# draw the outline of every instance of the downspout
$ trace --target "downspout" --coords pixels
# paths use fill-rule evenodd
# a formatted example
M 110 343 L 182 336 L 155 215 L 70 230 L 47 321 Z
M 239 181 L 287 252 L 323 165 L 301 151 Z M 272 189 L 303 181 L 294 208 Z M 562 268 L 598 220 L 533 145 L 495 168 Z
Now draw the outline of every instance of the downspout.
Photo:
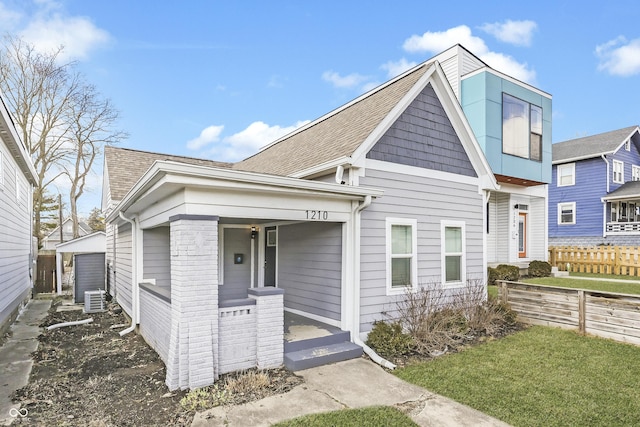
M 137 231 L 136 222 L 133 220 L 125 217 L 121 211 L 118 212 L 121 219 L 131 224 L 132 229 L 131 234 L 132 232 L 132 319 L 131 326 L 119 332 L 121 337 L 135 330 L 136 324 L 137 314 L 136 312 L 138 295 L 137 294 L 137 264 L 136 260 L 137 256 L 137 242 L 136 235 Z
M 606 193 L 608 194 L 610 190 L 610 165 L 604 154 L 602 154 L 601 157 L 606 164 Z M 607 221 L 606 214 L 606 201 L 604 201 L 603 204 L 603 215 L 602 230 L 603 238 L 606 238 L 606 225 Z
M 368 194 L 363 201 L 353 210 L 354 218 L 354 230 L 353 234 L 354 242 L 354 258 L 353 297 L 354 304 L 353 317 L 353 329 L 352 334 L 354 343 L 362 347 L 364 352 L 376 363 L 388 369 L 395 369 L 396 365 L 383 358 L 361 340 L 359 336 L 360 330 L 360 252 L 360 215 L 362 211 L 371 205 L 372 201 L 372 197 Z

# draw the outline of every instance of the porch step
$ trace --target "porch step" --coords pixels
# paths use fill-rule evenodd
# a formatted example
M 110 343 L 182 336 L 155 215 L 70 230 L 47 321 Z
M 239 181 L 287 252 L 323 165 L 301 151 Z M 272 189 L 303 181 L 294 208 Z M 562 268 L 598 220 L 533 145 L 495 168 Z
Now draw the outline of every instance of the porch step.
M 301 340 L 293 341 L 290 342 L 285 340 L 284 345 L 284 353 L 294 352 L 305 349 L 322 346 L 326 346 L 343 342 L 350 341 L 350 333 L 347 331 L 337 330 L 329 335 L 313 338 Z
M 342 342 L 308 348 L 290 352 L 285 352 L 284 357 L 284 364 L 286 368 L 292 371 L 297 371 L 328 364 L 360 357 L 363 351 L 361 347 L 349 341 Z

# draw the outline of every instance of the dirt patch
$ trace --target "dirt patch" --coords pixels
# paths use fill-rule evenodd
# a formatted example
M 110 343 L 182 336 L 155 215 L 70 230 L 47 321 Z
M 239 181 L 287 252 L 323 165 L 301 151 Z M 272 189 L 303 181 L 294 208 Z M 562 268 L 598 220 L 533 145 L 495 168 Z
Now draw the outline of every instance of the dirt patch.
M 67 311 L 56 311 L 61 302 L 57 299 L 42 324 L 43 327 L 59 323 L 93 318 L 93 323 L 46 330 L 39 337 L 39 347 L 33 354 L 34 364 L 28 385 L 18 391 L 12 396 L 14 401 L 28 410 L 28 418 L 22 419 L 27 425 L 91 426 L 186 426 L 191 424 L 195 410 L 185 409 L 180 400 L 189 394 L 185 391 L 169 392 L 165 384 L 165 366 L 155 351 L 151 349 L 140 335 L 133 333 L 120 337 L 118 332 L 125 327 L 113 328 L 111 326 L 126 324 L 127 320 L 117 305 L 111 303 L 107 312 L 84 314 L 81 310 Z M 301 382 L 301 378 L 283 369 L 262 371 L 270 378 L 263 386 L 249 393 L 233 394 L 223 404 L 237 404 L 288 391 Z M 227 377 L 223 376 L 216 384 L 218 389 L 225 387 Z

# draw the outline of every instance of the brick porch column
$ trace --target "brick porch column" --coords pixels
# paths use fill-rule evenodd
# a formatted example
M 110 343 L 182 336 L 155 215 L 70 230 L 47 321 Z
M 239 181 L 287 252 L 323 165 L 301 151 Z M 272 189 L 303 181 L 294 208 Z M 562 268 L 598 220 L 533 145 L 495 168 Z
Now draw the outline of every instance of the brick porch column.
M 170 343 L 167 361 L 166 384 L 170 390 L 202 387 L 213 384 L 218 376 L 218 287 L 219 283 L 218 260 L 218 216 L 177 215 L 170 218 L 171 274 L 171 320 Z
M 280 288 L 268 287 L 248 288 L 248 297 L 256 300 L 256 321 L 257 325 L 256 334 L 256 360 L 258 368 L 274 368 L 282 365 L 284 356 L 284 309 L 283 298 L 284 290 Z

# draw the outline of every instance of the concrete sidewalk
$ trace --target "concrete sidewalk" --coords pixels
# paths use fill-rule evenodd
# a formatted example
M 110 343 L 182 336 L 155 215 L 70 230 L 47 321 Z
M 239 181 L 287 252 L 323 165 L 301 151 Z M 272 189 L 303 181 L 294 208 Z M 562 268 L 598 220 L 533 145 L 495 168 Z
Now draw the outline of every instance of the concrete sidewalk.
M 20 417 L 18 411 L 21 406 L 12 403 L 10 396 L 13 392 L 27 385 L 33 362 L 30 354 L 38 348 L 37 338 L 41 332 L 40 324 L 47 314 L 52 302 L 50 299 L 34 299 L 28 303 L 11 327 L 12 336 L 0 348 L 0 425 L 9 425 L 14 418 Z
M 357 408 L 380 405 L 410 407 L 409 414 L 415 423 L 422 426 L 508 426 L 502 422 L 466 406 L 406 382 L 387 372 L 377 365 L 363 358 L 359 358 L 297 372 L 304 378 L 305 382 L 287 393 L 266 398 L 258 401 L 236 406 L 218 407 L 201 413 L 197 413 L 192 424 L 193 427 L 215 426 L 269 426 L 274 423 L 304 415 L 350 408 Z

